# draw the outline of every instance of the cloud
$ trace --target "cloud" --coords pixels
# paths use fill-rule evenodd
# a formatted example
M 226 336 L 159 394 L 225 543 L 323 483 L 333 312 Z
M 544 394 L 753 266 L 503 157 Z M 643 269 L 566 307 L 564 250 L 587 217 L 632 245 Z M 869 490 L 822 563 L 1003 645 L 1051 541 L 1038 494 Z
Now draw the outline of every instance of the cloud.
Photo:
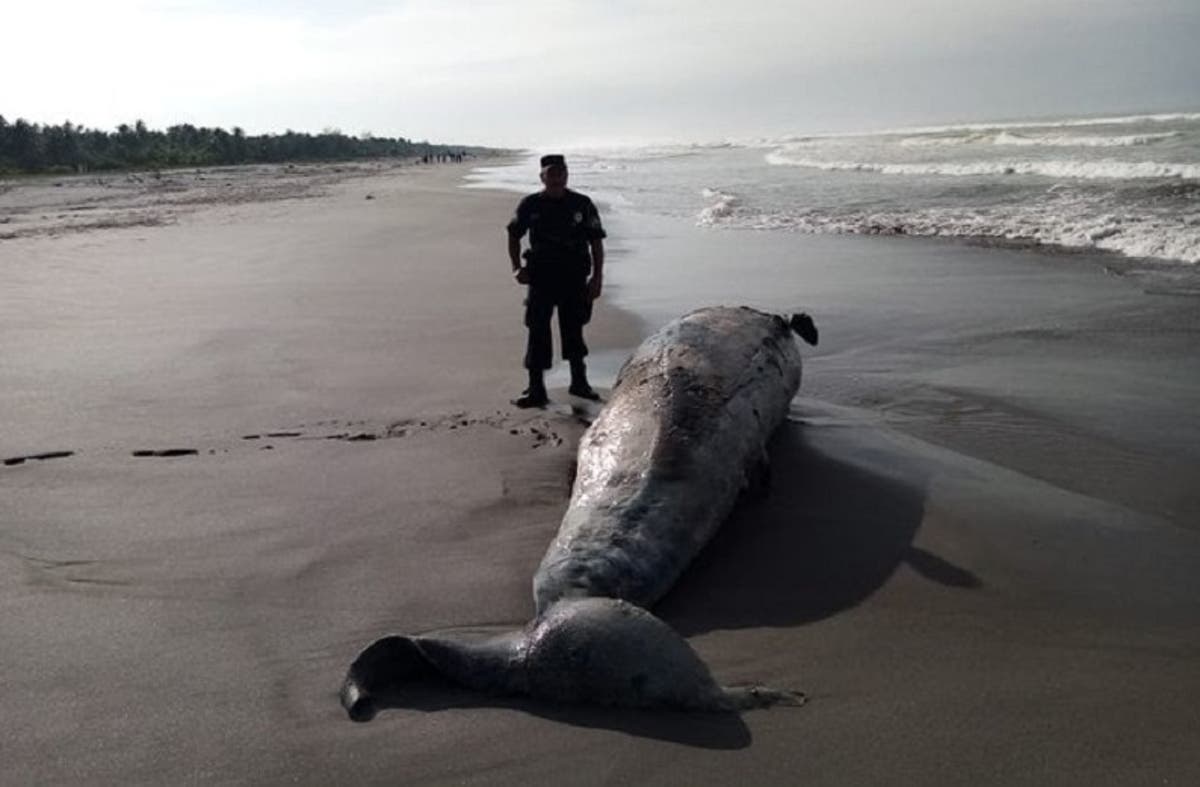
M 0 51 L 0 69 L 23 76 L 0 83 L 0 112 L 54 122 L 67 118 L 97 126 L 142 118 L 158 126 L 180 121 L 243 126 L 252 131 L 338 127 L 389 134 L 507 143 L 579 135 L 687 128 L 709 134 L 798 122 L 815 115 L 855 117 L 900 110 L 906 94 L 927 110 L 971 107 L 972 79 L 984 86 L 1001 69 L 1014 97 L 1059 84 L 1056 95 L 1069 94 L 1069 79 L 1093 82 L 1120 71 L 1120 63 L 1100 64 L 1100 75 L 1058 74 L 1082 48 L 1118 44 L 1132 33 L 1152 42 L 1165 24 L 1196 30 L 1199 14 L 1180 0 L 1160 0 L 1137 8 L 1116 0 L 1010 0 L 1004 3 L 964 3 L 953 0 L 818 2 L 655 0 L 529 0 L 519 3 L 484 0 L 384 2 L 352 0 L 336 5 L 307 0 L 270 0 L 249 5 L 231 0 L 112 0 L 105 2 L 22 3 L 6 11 L 6 26 L 14 32 Z M 1163 81 L 1151 58 L 1142 58 L 1143 82 Z M 1197 63 L 1195 54 L 1177 57 L 1176 69 Z M 1037 67 L 1011 62 L 1014 52 Z

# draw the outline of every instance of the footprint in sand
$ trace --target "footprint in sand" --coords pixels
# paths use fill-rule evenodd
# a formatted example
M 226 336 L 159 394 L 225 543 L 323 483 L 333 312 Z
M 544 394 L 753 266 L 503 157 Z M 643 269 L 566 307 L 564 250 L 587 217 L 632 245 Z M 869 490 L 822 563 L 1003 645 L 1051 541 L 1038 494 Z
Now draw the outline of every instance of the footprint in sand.
M 52 459 L 69 457 L 74 455 L 75 451 L 56 451 L 31 455 L 6 458 L 2 461 L 5 466 L 15 466 L 23 464 L 28 461 L 42 461 Z
M 508 429 L 509 435 L 533 437 L 530 447 L 536 449 L 548 446 L 561 446 L 565 440 L 552 426 L 549 422 L 543 419 L 538 419 L 526 422 L 522 425 Z
M 183 456 L 198 455 L 199 451 L 197 449 L 183 448 L 175 448 L 171 449 L 159 449 L 155 450 L 149 449 L 136 450 L 131 453 L 136 457 L 176 457 Z
M 514 420 L 511 414 L 497 409 L 494 414 L 474 414 L 462 411 L 433 416 L 407 418 L 392 422 L 385 427 L 366 431 L 364 427 L 370 428 L 371 421 L 329 419 L 302 425 L 322 427 L 316 435 L 296 430 L 244 434 L 241 439 L 247 441 L 257 441 L 266 438 L 297 438 L 301 440 L 335 440 L 349 442 L 366 442 L 402 438 L 422 432 L 459 431 L 481 426 L 505 431 L 514 436 L 533 438 L 531 448 L 562 445 L 566 440 L 555 428 L 551 420 L 543 418 L 522 418 Z M 572 408 L 554 413 L 587 424 L 588 420 L 583 417 L 584 412 Z M 319 434 L 332 428 L 339 430 L 332 433 Z

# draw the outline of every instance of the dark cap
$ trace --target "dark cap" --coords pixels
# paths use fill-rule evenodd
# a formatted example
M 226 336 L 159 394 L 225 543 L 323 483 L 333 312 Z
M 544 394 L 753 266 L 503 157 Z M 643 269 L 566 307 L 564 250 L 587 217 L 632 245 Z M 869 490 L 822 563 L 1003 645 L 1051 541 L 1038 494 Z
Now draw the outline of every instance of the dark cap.
M 549 154 L 541 157 L 540 162 L 540 167 L 544 169 L 548 167 L 561 167 L 565 168 L 566 164 L 564 156 L 560 154 Z

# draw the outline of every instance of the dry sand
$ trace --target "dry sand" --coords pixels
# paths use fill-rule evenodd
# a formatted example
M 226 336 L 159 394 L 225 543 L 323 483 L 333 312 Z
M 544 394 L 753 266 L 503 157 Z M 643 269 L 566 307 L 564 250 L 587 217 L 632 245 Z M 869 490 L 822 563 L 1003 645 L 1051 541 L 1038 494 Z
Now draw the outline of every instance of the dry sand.
M 242 173 L 248 189 L 306 199 L 195 202 L 162 225 L 20 232 L 0 242 L 0 459 L 0 544 L 1 752 L 4 783 L 796 783 L 1195 784 L 1200 779 L 1200 535 L 1186 526 L 1195 498 L 1164 512 L 1149 481 L 1136 493 L 1105 495 L 1027 471 L 1031 459 L 968 451 L 970 436 L 904 433 L 854 396 L 799 399 L 794 419 L 773 442 L 774 494 L 741 508 L 657 612 L 687 635 L 723 682 L 759 681 L 806 691 L 808 705 L 730 717 L 628 712 L 450 695 L 351 724 L 335 698 L 345 668 L 361 646 L 385 632 L 521 625 L 531 614 L 530 578 L 562 515 L 579 423 L 565 404 L 530 415 L 505 403 L 522 386 L 520 292 L 508 278 L 502 231 L 515 197 L 457 187 L 464 167 L 384 169 L 287 185 L 288 172 Z M 588 334 L 593 348 L 620 356 L 645 327 L 604 301 Z M 36 200 L 17 187 L 1 197 L 0 218 Z M 134 456 L 178 448 L 196 454 Z

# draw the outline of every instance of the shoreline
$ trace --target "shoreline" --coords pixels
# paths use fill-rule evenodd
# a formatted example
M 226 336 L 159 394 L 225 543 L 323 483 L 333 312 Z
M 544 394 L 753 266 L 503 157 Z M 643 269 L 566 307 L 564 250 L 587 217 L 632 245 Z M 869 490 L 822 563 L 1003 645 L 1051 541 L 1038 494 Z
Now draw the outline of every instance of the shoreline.
M 706 200 L 721 199 L 715 204 L 689 203 L 686 224 L 698 229 L 744 233 L 792 234 L 810 237 L 847 237 L 909 239 L 952 242 L 972 246 L 1069 256 L 1079 254 L 1114 260 L 1112 268 L 1123 271 L 1133 268 L 1143 268 L 1200 279 L 1200 268 L 1186 257 L 1149 256 L 1100 245 L 1080 245 L 1067 239 L 1047 240 L 1037 234 L 1009 236 L 1011 228 L 1001 224 L 978 234 L 959 234 L 951 227 L 924 233 L 900 224 L 888 224 L 885 218 L 863 227 L 861 232 L 837 231 L 837 224 L 812 232 L 788 225 L 765 227 L 723 222 L 723 218 L 731 209 L 735 212 L 742 199 L 738 194 L 726 194 L 704 187 Z M 638 200 L 648 200 L 659 205 L 655 212 L 643 213 L 643 217 L 657 222 L 670 214 L 681 219 L 680 193 L 665 196 L 639 180 L 650 175 L 631 169 L 634 203 L 629 200 L 603 160 L 597 170 L 587 161 L 589 154 L 579 153 L 586 160 L 577 176 L 583 190 L 599 202 L 606 199 L 616 208 L 638 212 Z M 472 187 L 515 190 L 518 183 L 536 182 L 536 173 L 527 157 L 513 166 L 484 167 L 484 172 L 471 175 Z M 1162 187 L 1186 189 L 1189 180 L 1162 177 Z M 1098 242 L 1122 233 L 1119 225 L 1088 239 Z M 654 173 L 655 158 L 638 160 Z M 727 173 L 716 172 L 709 176 L 718 180 L 730 177 Z M 741 165 L 752 165 L 756 158 L 752 155 Z M 673 176 L 668 172 L 662 175 L 669 180 Z M 616 171 L 624 169 L 618 162 Z

